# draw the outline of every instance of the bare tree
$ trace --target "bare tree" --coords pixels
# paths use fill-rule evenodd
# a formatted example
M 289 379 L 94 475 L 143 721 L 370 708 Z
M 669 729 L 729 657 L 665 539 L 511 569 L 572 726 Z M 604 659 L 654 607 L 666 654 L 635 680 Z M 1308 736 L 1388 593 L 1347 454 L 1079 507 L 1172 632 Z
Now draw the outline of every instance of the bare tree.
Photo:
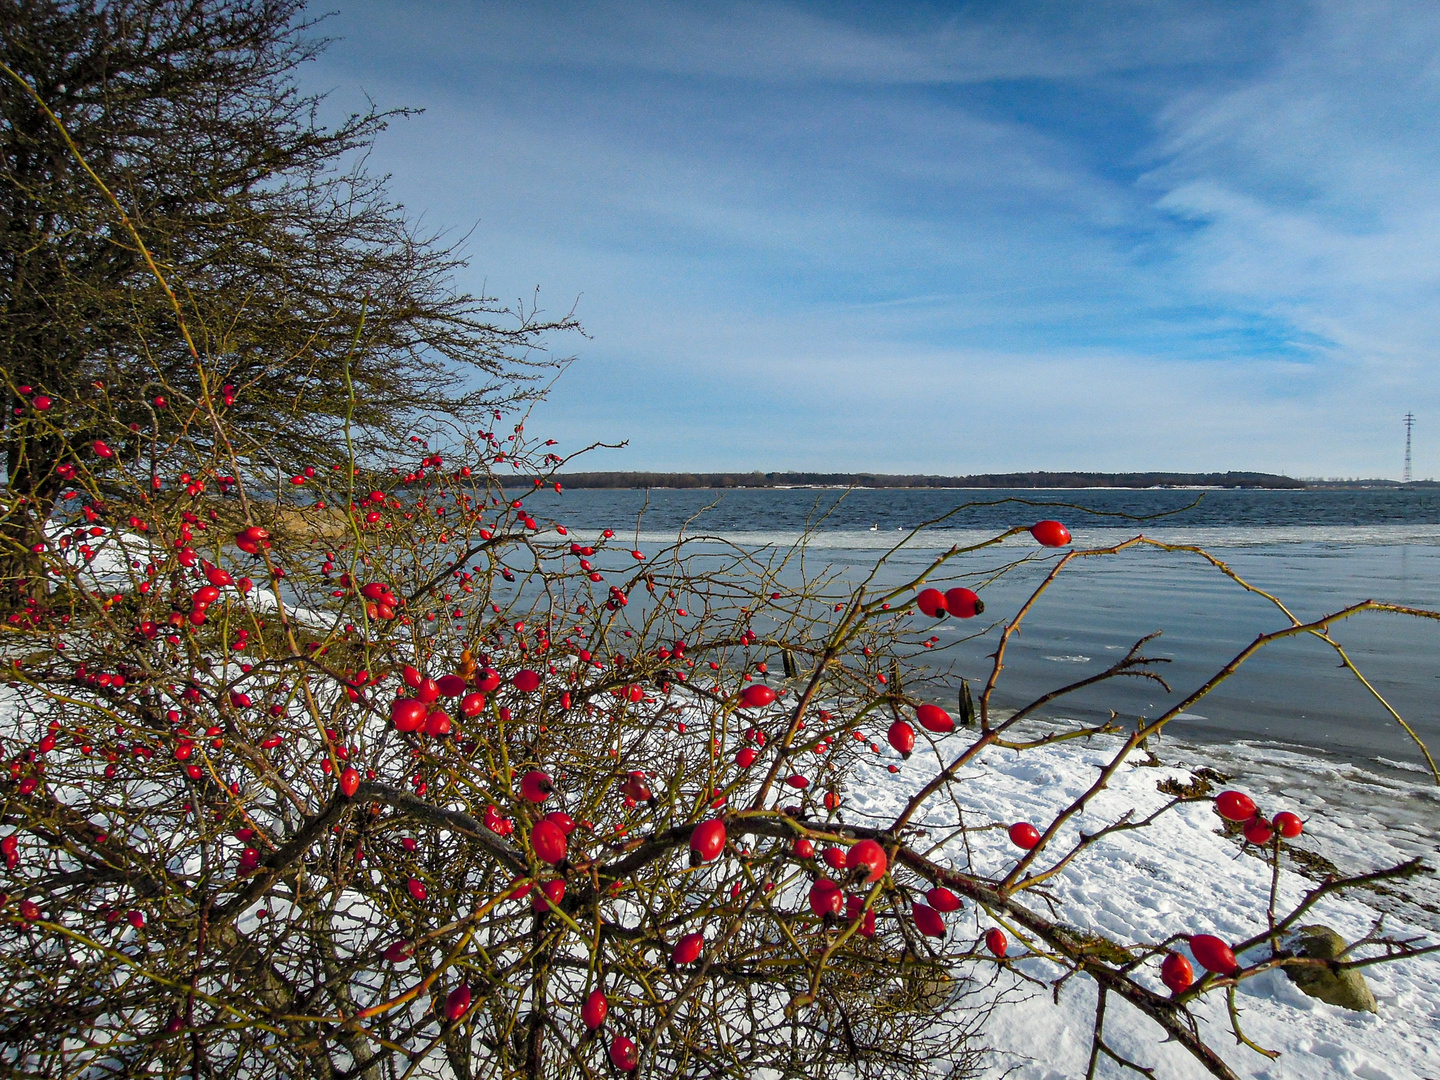
M 526 395 L 526 378 L 553 360 L 543 348 L 545 333 L 574 326 L 453 290 L 450 275 L 463 264 L 458 249 L 416 229 L 363 164 L 363 152 L 394 114 L 371 110 L 329 130 L 316 120 L 317 99 L 296 89 L 296 71 L 323 47 L 298 0 L 5 0 L 0 3 L 0 57 L 11 73 L 0 79 L 0 377 L 7 391 L 2 432 L 6 485 L 0 574 L 14 603 L 43 582 L 27 555 L 63 480 L 52 471 L 60 446 L 53 429 L 106 440 L 125 456 L 145 442 L 130 425 L 167 434 L 185 428 L 193 406 L 226 409 L 236 431 L 270 450 L 266 468 L 335 460 L 338 425 L 349 413 L 357 438 L 388 446 L 420 413 L 472 422 L 498 403 Z M 155 263 L 183 287 L 184 325 L 132 239 L 115 219 L 116 206 L 142 231 Z M 97 393 L 111 404 L 106 423 L 88 412 Z M 50 426 L 29 425 L 38 401 L 48 405 Z M 117 202 L 109 205 L 88 170 L 104 177 Z M 366 349 L 350 355 L 363 311 Z

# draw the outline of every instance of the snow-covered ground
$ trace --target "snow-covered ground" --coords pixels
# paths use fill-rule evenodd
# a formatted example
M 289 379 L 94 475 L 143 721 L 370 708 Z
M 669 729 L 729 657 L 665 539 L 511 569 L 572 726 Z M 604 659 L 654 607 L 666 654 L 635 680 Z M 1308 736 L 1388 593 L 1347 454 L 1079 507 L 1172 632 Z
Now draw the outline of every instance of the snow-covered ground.
M 1159 942 L 1177 932 L 1213 934 L 1237 942 L 1264 929 L 1270 867 L 1222 835 L 1209 801 L 1182 805 L 1149 829 L 1111 835 L 1077 859 L 1049 889 L 1062 920 L 1125 942 Z M 1435 1080 L 1440 1077 L 1440 953 L 1363 969 L 1379 1004 L 1379 1015 L 1350 1012 L 1301 994 L 1279 970 L 1244 981 L 1238 999 L 1244 1034 L 1280 1055 L 1273 1061 L 1235 1042 L 1220 992 L 1197 1008 L 1206 1039 L 1240 1076 L 1284 1080 L 1360 1077 L 1366 1080 Z M 1299 844 L 1325 856 L 1348 872 L 1374 869 L 1422 854 L 1435 867 L 1440 798 L 1421 776 L 1409 784 L 1295 754 L 1238 747 L 1221 752 L 1166 745 L 1164 759 L 1237 774 L 1230 784 L 1253 795 L 1265 813 L 1293 809 L 1309 820 Z M 986 1076 L 1028 1080 L 1061 1080 L 1086 1074 L 1096 1000 L 1095 983 L 1079 977 L 1065 984 L 1057 1006 L 1047 992 L 1006 973 L 1000 985 L 1025 1000 L 995 1010 L 983 1032 L 994 1052 Z M 1116 744 L 1098 739 L 1024 752 L 989 750 L 957 789 L 966 827 L 1026 820 L 1041 823 L 1087 788 Z M 1350 942 L 1369 933 L 1383 905 L 1389 935 L 1439 940 L 1434 913 L 1399 898 L 1356 892 L 1324 900 L 1301 921 L 1327 923 Z M 1106 1039 L 1119 1053 L 1167 1078 L 1209 1075 L 1182 1047 L 1164 1043 L 1162 1030 L 1113 996 L 1107 1006 Z M 1136 764 L 1124 768 L 1068 830 L 1092 832 L 1133 807 L 1143 814 L 1167 801 L 1155 785 L 1167 777 L 1189 780 L 1189 768 Z M 918 753 L 896 776 L 885 771 L 889 753 L 855 777 L 845 800 L 851 816 L 885 820 L 933 770 Z M 979 871 L 1001 872 L 1016 856 L 1002 829 L 969 833 L 970 858 Z M 950 935 L 971 940 L 992 924 L 968 907 L 950 918 Z M 1279 911 L 1289 910 L 1314 883 L 1288 870 L 1280 882 Z M 1036 957 L 1016 965 L 1039 979 L 1054 979 L 1060 971 Z M 1436 894 L 1433 880 L 1398 885 L 1423 905 Z M 1138 1075 L 1102 1059 L 1097 1076 Z M 932 822 L 955 824 L 956 809 L 938 807 Z M 951 842 L 950 855 L 963 860 L 960 841 Z M 1159 990 L 1158 970 L 1146 974 Z

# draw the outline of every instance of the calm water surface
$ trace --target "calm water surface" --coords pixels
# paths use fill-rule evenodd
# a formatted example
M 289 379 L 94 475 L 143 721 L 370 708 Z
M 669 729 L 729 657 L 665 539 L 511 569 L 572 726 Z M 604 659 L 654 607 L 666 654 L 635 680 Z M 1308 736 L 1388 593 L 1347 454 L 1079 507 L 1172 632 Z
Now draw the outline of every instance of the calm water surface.
M 1300 618 L 1313 618 L 1367 598 L 1440 611 L 1440 493 L 1433 490 L 1272 491 L 1083 490 L 1079 491 L 852 491 L 787 490 L 546 491 L 526 499 L 537 519 L 552 519 L 582 533 L 607 527 L 650 546 L 672 541 L 681 529 L 759 550 L 797 544 L 808 526 L 807 559 L 811 568 L 828 564 L 853 577 L 862 574 L 910 529 L 948 514 L 894 557 L 884 577 L 897 582 L 952 545 L 974 543 L 1013 526 L 1052 516 L 1067 522 L 1077 547 L 1101 547 L 1140 534 L 1169 542 L 1202 546 L 1251 583 L 1276 595 Z M 1142 635 L 1162 631 L 1147 653 L 1170 661 L 1161 668 L 1174 693 L 1139 679 L 1114 681 L 1056 704 L 1049 715 L 1094 720 L 1114 710 L 1123 718 L 1156 715 L 1198 686 L 1258 634 L 1283 627 L 1286 621 L 1269 601 L 1246 592 L 1194 555 L 1149 549 L 1089 559 L 1067 568 L 1012 642 L 994 704 L 1011 709 L 1052 688 L 1103 670 Z M 1195 743 L 1251 743 L 1290 747 L 1411 775 L 1424 761 L 1412 742 L 1325 644 L 1310 637 L 1269 646 L 1167 731 Z M 1366 613 L 1336 625 L 1332 634 L 1377 689 L 1436 751 L 1440 748 L 1440 622 Z M 998 634 L 997 622 L 1011 616 L 1050 568 L 1043 550 L 1022 537 L 957 560 L 950 576 L 975 588 L 997 567 L 1027 554 L 1040 557 L 979 589 L 988 609 L 980 619 L 938 622 L 935 667 L 983 681 Z

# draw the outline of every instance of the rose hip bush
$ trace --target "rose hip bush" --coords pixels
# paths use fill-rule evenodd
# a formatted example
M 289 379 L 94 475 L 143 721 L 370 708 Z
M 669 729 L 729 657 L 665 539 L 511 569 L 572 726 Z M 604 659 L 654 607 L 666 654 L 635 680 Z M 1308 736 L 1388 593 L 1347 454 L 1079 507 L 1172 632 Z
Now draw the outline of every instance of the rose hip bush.
M 547 474 L 563 461 L 516 424 L 505 438 L 482 431 L 451 458 L 417 441 L 407 467 L 276 476 L 262 496 L 253 459 L 178 462 L 195 445 L 73 446 L 55 466 L 67 480 L 40 556 L 49 593 L 9 619 L 7 703 L 0 729 L 7 763 L 3 949 L 9 1066 L 37 1075 L 61 1074 L 79 1061 L 129 1074 L 221 1066 L 254 1075 L 387 1075 L 403 1063 L 442 1073 L 547 1075 L 653 1061 L 662 1071 L 804 1062 L 808 1068 L 918 1069 L 929 1053 L 961 1051 L 964 1029 L 912 1000 L 945 964 L 914 932 L 886 866 L 895 849 L 840 829 L 836 808 L 860 715 L 874 708 L 878 654 L 838 664 L 808 690 L 768 686 L 756 660 L 779 641 L 755 627 L 803 627 L 783 642 L 816 662 L 873 627 L 863 606 L 836 612 L 829 597 L 770 596 L 770 573 L 742 553 L 690 556 L 683 546 L 648 553 L 534 518 L 498 473 Z M 205 448 L 241 443 L 220 406 L 195 411 L 214 426 Z M 830 866 L 791 853 L 810 836 L 850 854 Z M 799 900 L 822 869 L 834 903 L 817 915 Z
M 372 1076 L 753 1075 L 763 1068 L 813 1075 L 927 1075 L 939 1059 L 965 1071 L 984 983 L 1019 956 L 1040 950 L 1147 1014 L 1219 1076 L 1231 1075 L 1188 1016 L 1187 1003 L 1283 962 L 1279 937 L 1301 912 L 1270 912 L 1273 931 L 1246 943 L 1209 936 L 1125 944 L 1134 961 L 1113 963 L 1028 897 L 1086 847 L 1147 822 L 1123 819 L 1054 851 L 1054 838 L 1140 742 L 1205 694 L 1226 672 L 1129 734 L 1092 789 L 1048 822 L 1004 822 L 1016 855 L 1003 876 L 984 876 L 924 846 L 928 812 L 964 789 L 960 773 L 988 745 L 1023 747 L 1015 725 L 1069 686 L 1005 718 L 988 709 L 1009 638 L 1069 560 L 1110 552 L 1061 552 L 1034 598 L 1006 620 L 975 728 L 964 728 L 930 699 L 919 664 L 936 620 L 984 610 L 971 589 L 931 590 L 958 550 L 894 588 L 824 578 L 783 586 L 791 556 L 685 541 L 643 552 L 607 529 L 584 535 L 529 511 L 526 494 L 551 484 L 564 459 L 513 421 L 435 449 L 417 434 L 390 468 L 362 464 L 265 478 L 219 407 L 196 404 L 195 423 L 212 425 L 203 443 L 72 445 L 54 466 L 67 480 L 40 552 L 47 590 L 7 622 L 0 950 L 7 1069 L 21 1075 L 231 1073 L 244 1076 Z M 941 767 L 888 826 L 847 823 L 846 786 L 883 731 L 907 755 L 923 731 Z M 1286 811 L 1268 822 L 1244 792 L 1222 792 L 1215 807 L 1274 858 L 1303 825 Z M 1022 543 L 1064 547 L 1068 531 L 1044 521 L 989 540 Z M 1140 643 L 1101 677 L 1156 677 Z M 974 940 L 946 924 L 973 907 L 986 929 Z M 1310 633 L 1371 604 L 1269 636 Z M 1387 955 L 1412 955 L 1418 947 L 1376 939 Z M 1347 881 L 1318 886 L 1307 906 Z M 1411 863 L 1371 877 L 1417 872 Z M 768 671 L 781 655 L 790 678 Z

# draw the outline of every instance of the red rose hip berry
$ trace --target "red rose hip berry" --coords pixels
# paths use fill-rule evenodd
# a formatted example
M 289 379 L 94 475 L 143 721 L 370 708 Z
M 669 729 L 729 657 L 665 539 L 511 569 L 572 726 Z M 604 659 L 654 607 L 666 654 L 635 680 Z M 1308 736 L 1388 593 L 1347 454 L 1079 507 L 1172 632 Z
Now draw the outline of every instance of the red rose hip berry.
M 908 723 L 902 720 L 896 720 L 890 727 L 887 734 L 887 738 L 891 746 L 902 755 L 908 757 L 915 747 L 915 733 L 913 727 Z
M 1040 544 L 1047 547 L 1061 547 L 1071 542 L 1071 535 L 1069 531 L 1062 523 L 1052 520 L 1045 520 L 1036 523 L 1029 530 L 1033 538 Z
M 1027 851 L 1032 850 L 1037 846 L 1040 840 L 1040 834 L 1034 825 L 1027 822 L 1018 822 L 1010 826 L 1008 833 L 1011 842 L 1020 848 Z
M 520 786 L 521 795 L 530 802 L 539 803 L 546 801 L 553 789 L 550 775 L 538 770 L 531 770 L 523 775 Z
M 551 864 L 557 864 L 565 858 L 567 847 L 567 839 L 562 829 L 554 822 L 547 819 L 540 819 L 532 828 L 530 837 L 532 849 L 539 860 Z
M 775 691 L 767 685 L 757 683 L 746 687 L 741 693 L 741 706 L 745 708 L 760 708 L 773 703 L 776 699 Z
M 926 904 L 916 903 L 911 909 L 916 927 L 923 935 L 939 938 L 944 938 L 946 930 L 944 921 L 937 911 Z
M 596 989 L 587 998 L 581 1010 L 582 1021 L 588 1030 L 594 1030 L 602 1025 L 608 1013 L 608 1001 L 603 991 Z
M 617 1035 L 610 1045 L 609 1057 L 613 1065 L 622 1072 L 632 1072 L 638 1067 L 638 1049 L 632 1040 L 624 1036 Z
M 887 863 L 887 857 L 880 844 L 870 839 L 863 839 L 850 848 L 846 858 L 846 868 L 857 873 L 865 884 L 872 884 L 883 876 Z
M 1192 966 L 1186 957 L 1178 953 L 1168 953 L 1161 964 L 1161 979 L 1165 986 L 1174 994 L 1180 994 L 1190 987 L 1195 979 Z
M 916 599 L 917 606 L 922 613 L 931 618 L 936 618 L 944 615 L 947 611 L 945 595 L 935 588 L 926 588 L 919 593 Z
M 1221 817 L 1230 821 L 1240 823 L 1248 821 L 1256 815 L 1257 810 L 1256 805 L 1250 797 L 1238 791 L 1228 790 L 1220 793 L 1215 799 L 1215 806 Z
M 414 699 L 406 698 L 401 698 L 392 703 L 390 712 L 392 722 L 397 730 L 404 733 L 412 732 L 416 730 L 424 723 L 428 710 L 424 703 Z
M 702 933 L 695 932 L 683 936 L 677 943 L 672 953 L 671 960 L 674 965 L 681 966 L 692 963 L 699 958 L 704 946 L 704 938 Z
M 340 790 L 346 799 L 352 798 L 355 794 L 360 783 L 360 775 L 353 766 L 347 766 L 342 772 L 339 783 Z
M 959 897 L 950 890 L 941 886 L 937 886 L 926 893 L 926 899 L 930 906 L 939 912 L 946 913 L 958 910 L 961 903 Z
M 839 915 L 844 906 L 844 894 L 837 883 L 827 878 L 820 878 L 811 888 L 808 898 L 810 907 L 815 914 L 822 918 L 828 915 Z
M 1240 970 L 1240 966 L 1230 946 L 1217 937 L 1210 935 L 1194 935 L 1189 940 L 1191 951 L 1197 961 L 1209 971 L 1222 975 L 1232 975 Z
M 926 703 L 917 706 L 916 711 L 917 720 L 926 730 L 939 734 L 947 734 L 953 732 L 955 727 L 953 719 L 942 709 L 935 705 Z
M 698 824 L 690 836 L 691 861 L 693 865 L 711 861 L 718 857 L 724 849 L 727 835 L 724 823 L 718 819 L 711 819 Z
M 1274 837 L 1274 830 L 1271 824 L 1262 817 L 1256 816 L 1247 823 L 1242 830 L 1248 843 L 1258 846 L 1268 845 Z
M 462 985 L 451 991 L 447 996 L 445 1008 L 446 1019 L 451 1022 L 458 1020 L 467 1012 L 470 1006 L 472 997 L 469 987 Z
M 1275 828 L 1283 838 L 1292 839 L 1301 835 L 1303 831 L 1303 822 L 1297 815 L 1288 811 L 1284 811 L 1275 815 L 1273 822 Z
M 947 591 L 944 595 L 945 607 L 950 614 L 958 618 L 965 619 L 971 618 L 985 610 L 985 605 L 974 591 L 964 588 L 954 588 Z

